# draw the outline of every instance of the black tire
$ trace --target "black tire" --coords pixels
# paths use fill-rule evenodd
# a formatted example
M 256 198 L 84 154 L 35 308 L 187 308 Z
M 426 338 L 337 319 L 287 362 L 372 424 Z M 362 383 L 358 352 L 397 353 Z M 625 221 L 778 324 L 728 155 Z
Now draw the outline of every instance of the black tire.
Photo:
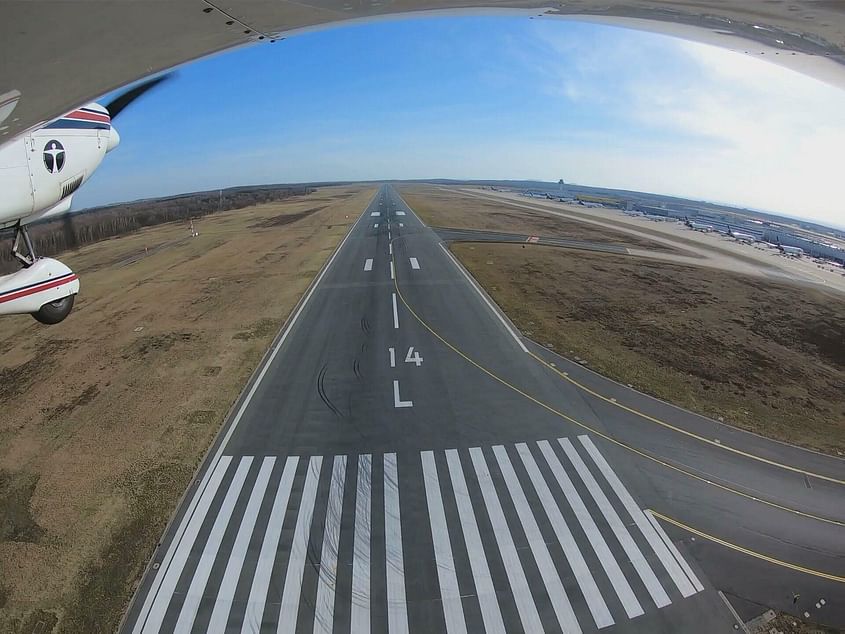
M 49 325 L 56 324 L 64 320 L 70 312 L 73 306 L 76 294 L 45 304 L 36 312 L 31 315 L 40 323 Z

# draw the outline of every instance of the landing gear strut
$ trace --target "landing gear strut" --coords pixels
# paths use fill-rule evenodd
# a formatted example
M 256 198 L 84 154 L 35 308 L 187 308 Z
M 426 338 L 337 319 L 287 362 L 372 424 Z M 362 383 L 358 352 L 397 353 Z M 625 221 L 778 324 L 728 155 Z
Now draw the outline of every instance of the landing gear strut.
M 15 228 L 15 234 L 12 246 L 12 255 L 22 264 L 23 268 L 27 268 L 35 262 L 36 258 L 36 254 L 29 235 L 26 226 L 21 224 L 19 220 Z M 21 246 L 26 248 L 26 254 L 21 252 Z

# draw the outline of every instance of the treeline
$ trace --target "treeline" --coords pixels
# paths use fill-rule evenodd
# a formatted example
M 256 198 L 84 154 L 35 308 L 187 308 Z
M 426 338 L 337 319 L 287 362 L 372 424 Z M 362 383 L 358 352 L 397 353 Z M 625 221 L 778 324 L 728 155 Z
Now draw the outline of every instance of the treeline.
M 28 228 L 36 253 L 40 256 L 53 256 L 69 249 L 93 243 L 104 239 L 129 233 L 145 227 L 176 221 L 184 221 L 220 211 L 244 208 L 262 203 L 277 201 L 315 191 L 311 186 L 275 186 L 239 187 L 124 203 L 87 209 L 61 218 L 32 224 Z M 8 273 L 17 269 L 16 262 L 11 253 L 12 230 L 0 231 L 0 273 Z

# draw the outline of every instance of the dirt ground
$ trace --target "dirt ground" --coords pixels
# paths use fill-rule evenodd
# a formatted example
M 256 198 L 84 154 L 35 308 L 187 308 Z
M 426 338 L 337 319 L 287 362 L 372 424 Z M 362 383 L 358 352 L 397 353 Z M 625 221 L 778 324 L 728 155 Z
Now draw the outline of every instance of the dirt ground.
M 845 300 L 841 294 L 701 267 L 686 266 L 633 257 L 586 253 L 549 247 L 496 244 L 454 244 L 452 250 L 525 334 L 569 357 L 583 357 L 594 370 L 683 407 L 780 440 L 839 455 L 845 455 Z
M 496 231 L 601 242 L 668 252 L 678 251 L 665 244 L 607 228 L 558 218 L 508 206 L 508 201 L 485 200 L 450 189 L 427 185 L 402 185 L 397 189 L 407 203 L 429 226 Z
M 73 312 L 64 323 L 46 328 L 25 315 L 0 321 L 0 555 L 0 631 L 5 632 L 87 632 L 113 632 L 172 510 L 244 384 L 301 294 L 372 196 L 375 188 L 337 187 L 284 201 L 209 216 L 196 223 L 200 237 L 190 238 L 185 224 L 164 225 L 88 247 L 62 258 L 81 275 L 81 291 Z

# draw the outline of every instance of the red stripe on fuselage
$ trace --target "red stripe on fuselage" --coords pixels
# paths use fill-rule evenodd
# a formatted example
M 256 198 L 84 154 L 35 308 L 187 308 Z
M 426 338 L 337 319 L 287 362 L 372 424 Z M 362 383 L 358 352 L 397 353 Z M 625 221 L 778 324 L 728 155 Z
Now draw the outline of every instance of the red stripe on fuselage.
M 77 275 L 74 274 L 68 277 L 64 277 L 54 280 L 49 280 L 35 286 L 23 289 L 19 291 L 13 292 L 5 296 L 0 297 L 0 303 L 2 303 L 23 297 L 68 283 L 78 279 Z
M 89 112 L 80 110 L 76 110 L 66 115 L 62 118 L 69 118 L 101 122 L 109 123 L 110 119 L 109 115 L 105 114 Z

